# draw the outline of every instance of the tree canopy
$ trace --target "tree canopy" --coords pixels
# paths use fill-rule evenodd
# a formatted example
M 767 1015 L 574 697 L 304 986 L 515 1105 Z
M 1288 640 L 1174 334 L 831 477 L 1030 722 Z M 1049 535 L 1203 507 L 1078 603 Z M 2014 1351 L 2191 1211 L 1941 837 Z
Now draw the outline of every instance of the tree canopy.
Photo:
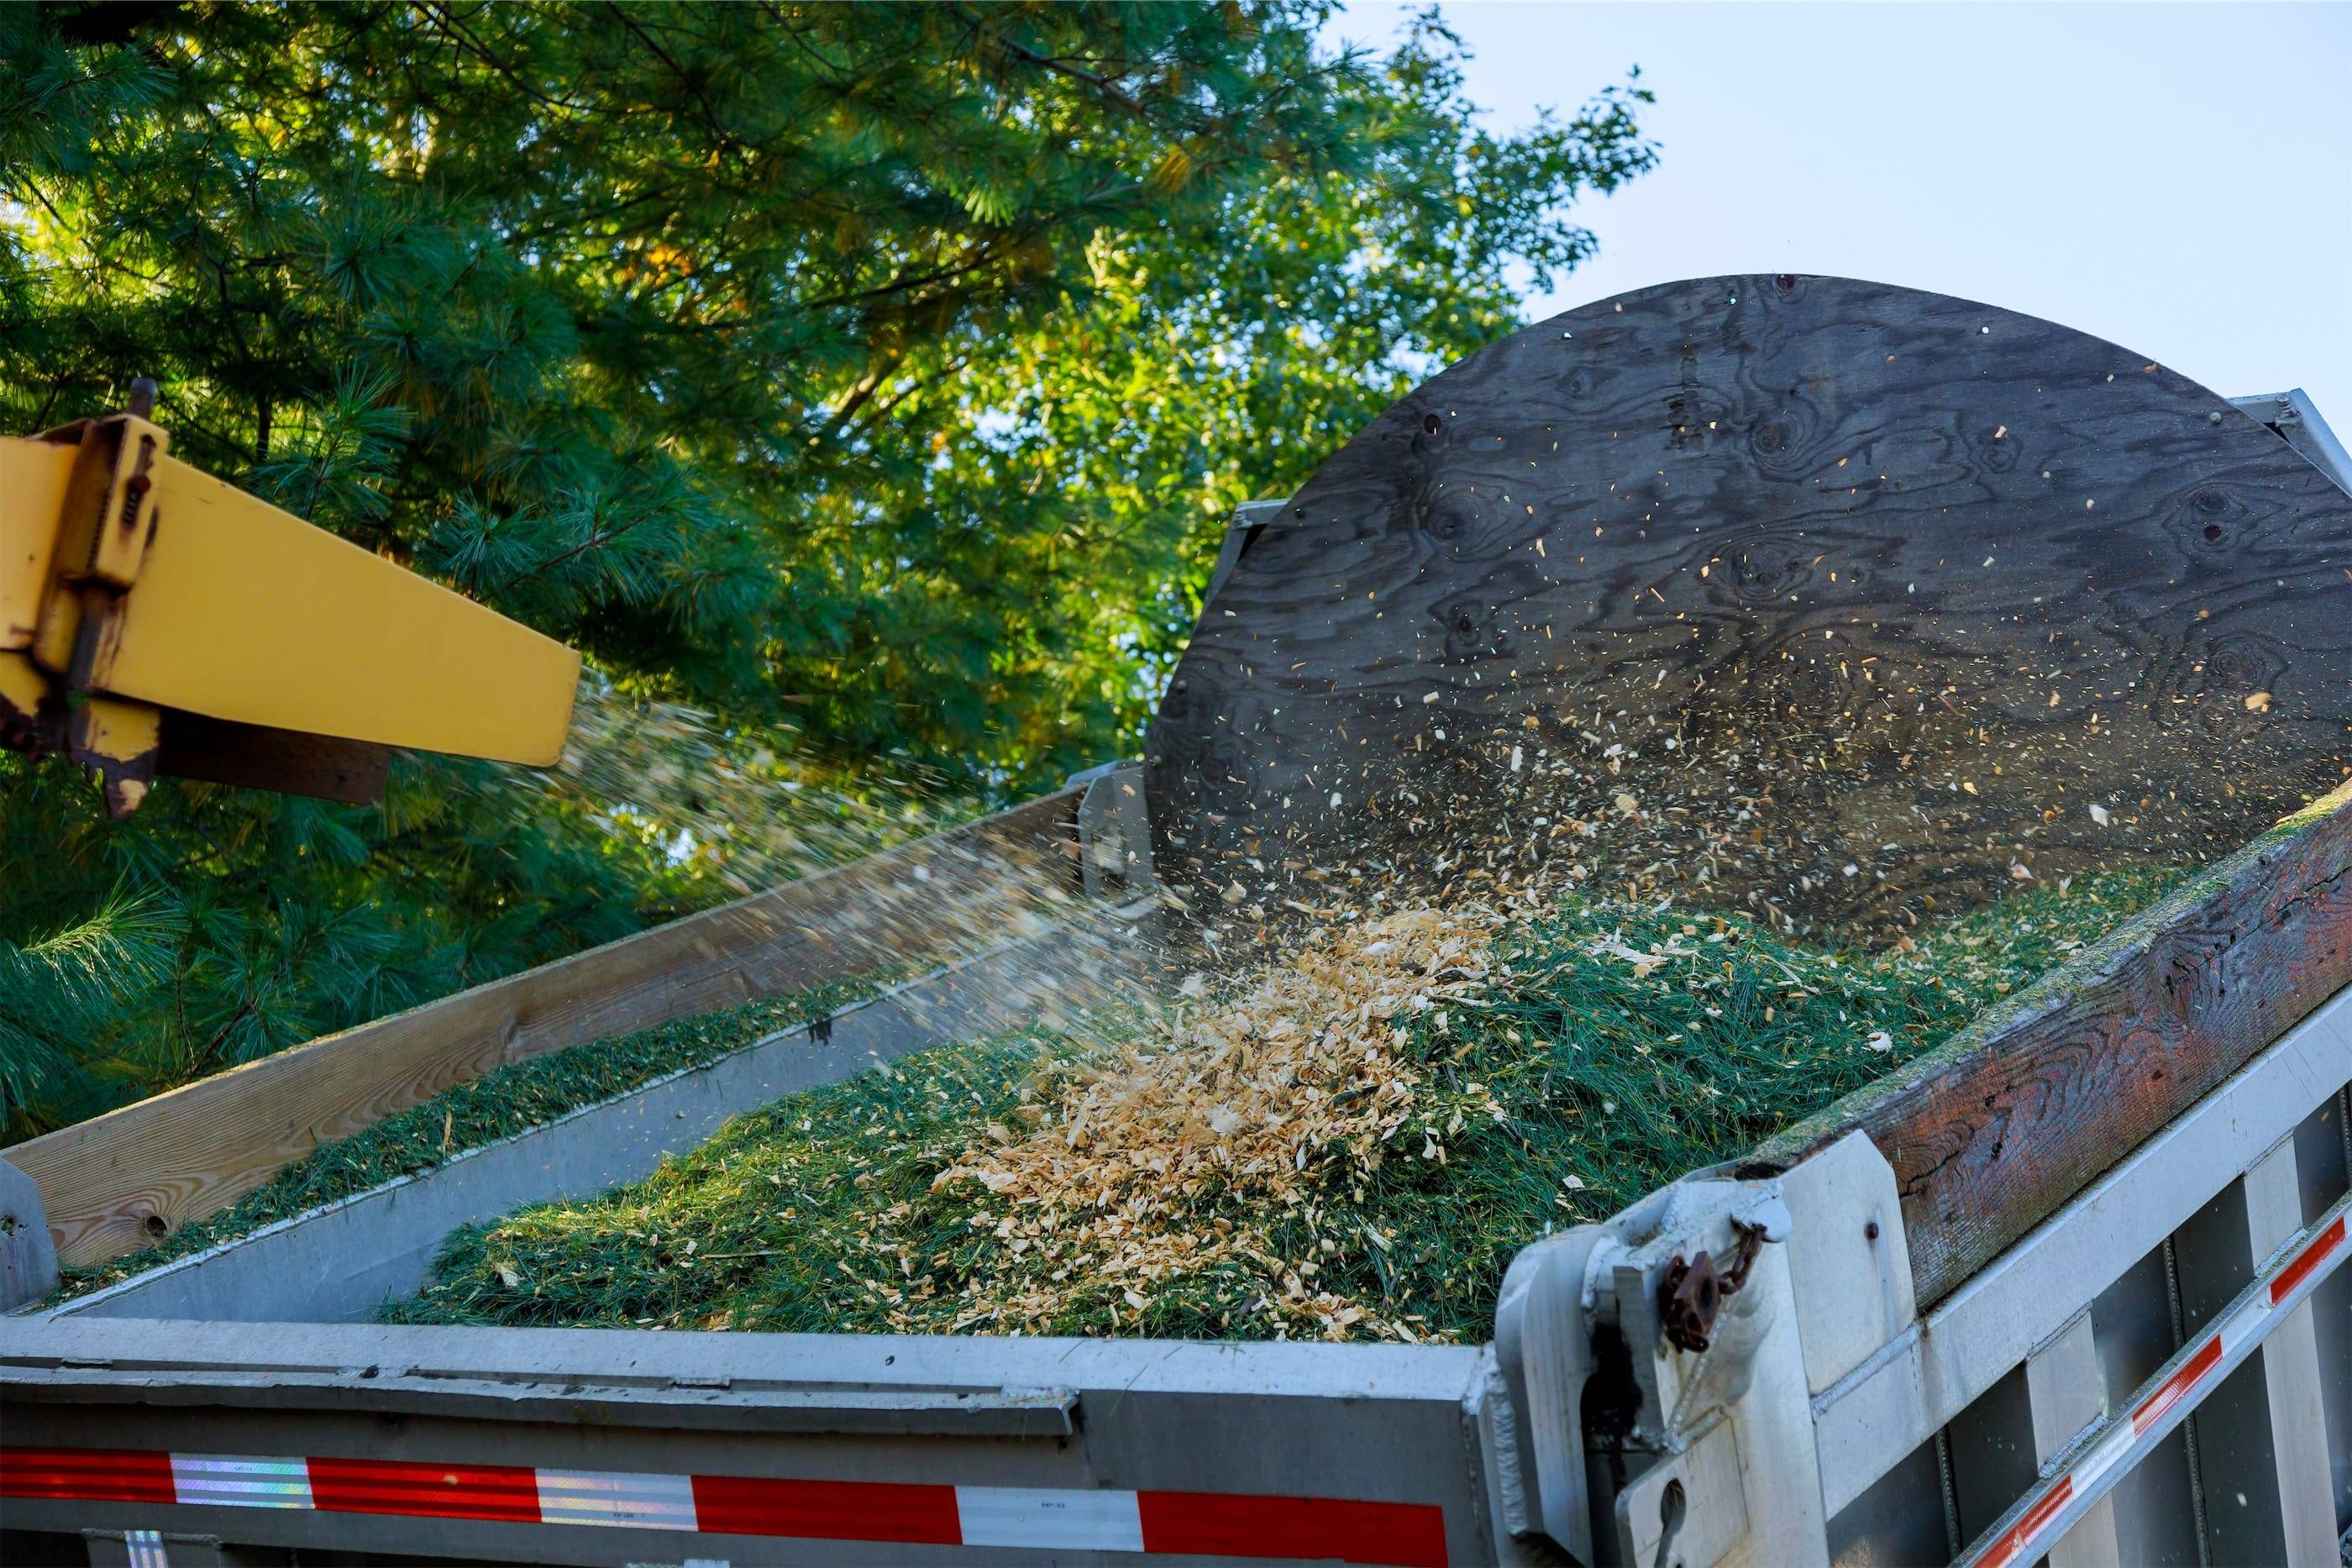
M 58 1122 L 661 919 L 768 873 L 669 780 L 711 766 L 745 790 L 822 783 L 794 807 L 876 831 L 917 794 L 1001 800 L 1133 747 L 1236 502 L 1292 488 L 1346 436 L 1429 371 L 1519 325 L 1517 301 L 1591 252 L 1571 204 L 1651 166 L 1633 78 L 1518 134 L 1488 131 L 1464 95 L 1460 46 L 1432 12 L 1383 56 L 1326 48 L 1320 4 L 505 5 L 436 3 L 0 7 L 0 429 L 21 433 L 121 407 L 132 377 L 154 376 L 176 454 L 583 650 L 606 759 L 661 749 L 688 754 L 545 783 L 448 758 L 403 758 L 384 805 L 364 810 L 173 780 L 121 824 L 68 770 L 0 754 L 0 1105 L 16 1132 Z

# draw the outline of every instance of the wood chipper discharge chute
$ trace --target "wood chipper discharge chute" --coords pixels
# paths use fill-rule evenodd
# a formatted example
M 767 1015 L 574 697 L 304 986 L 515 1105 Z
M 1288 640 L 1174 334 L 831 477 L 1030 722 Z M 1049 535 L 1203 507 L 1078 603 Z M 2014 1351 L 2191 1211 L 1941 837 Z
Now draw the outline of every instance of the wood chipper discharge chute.
M 2352 498 L 2296 441 L 2294 399 L 2252 414 L 2155 362 L 2082 332 L 1958 298 L 1835 277 L 1751 275 L 1674 283 L 1601 301 L 1525 329 L 1437 375 L 1361 431 L 1289 499 L 1244 523 L 1150 735 L 1146 769 L 1159 873 L 1267 912 L 1333 878 L 1451 889 L 1514 879 L 1597 838 L 1615 867 L 1793 923 L 1889 929 L 2115 858 L 2207 860 L 2342 780 L 2352 759 Z
M 403 747 L 544 766 L 561 757 L 581 663 L 573 651 L 171 457 L 169 434 L 153 422 L 153 387 L 142 382 L 131 412 L 0 443 L 0 743 L 37 754 L 60 753 L 99 774 L 114 815 L 134 810 L 157 775 L 178 775 L 354 802 L 381 796 L 389 750 Z

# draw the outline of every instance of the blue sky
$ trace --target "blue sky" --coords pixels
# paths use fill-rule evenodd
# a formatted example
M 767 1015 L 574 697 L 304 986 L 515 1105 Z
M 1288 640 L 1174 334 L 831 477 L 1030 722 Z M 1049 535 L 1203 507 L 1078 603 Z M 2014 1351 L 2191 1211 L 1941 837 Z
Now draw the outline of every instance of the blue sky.
M 1659 99 L 1647 121 L 1664 148 L 1659 168 L 1579 214 L 1601 238 L 1601 255 L 1533 307 L 1538 316 L 1660 280 L 1730 272 L 1799 271 L 1850 275 L 1951 293 L 2034 314 L 2107 338 L 2234 396 L 2303 385 L 2341 436 L 2352 438 L 2352 4 L 1647 4 L 1455 0 L 1442 10 L 1474 52 L 1467 89 L 1501 128 L 1524 124 L 1542 103 L 1569 108 L 1637 62 Z M 1328 36 L 1385 45 L 1408 14 L 1398 5 L 1359 4 L 1331 23 Z

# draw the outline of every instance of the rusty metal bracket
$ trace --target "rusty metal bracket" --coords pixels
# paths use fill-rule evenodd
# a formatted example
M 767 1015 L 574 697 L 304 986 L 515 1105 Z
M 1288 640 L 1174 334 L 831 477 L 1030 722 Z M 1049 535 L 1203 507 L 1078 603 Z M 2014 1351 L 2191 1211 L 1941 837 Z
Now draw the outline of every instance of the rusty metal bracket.
M 1694 1354 L 1707 1351 L 1714 1324 L 1724 1301 L 1741 1291 L 1765 1239 L 1764 1228 L 1732 1220 L 1738 1238 L 1730 1268 L 1718 1270 L 1710 1253 L 1703 1249 L 1688 1262 L 1677 1255 L 1667 1266 L 1660 1281 L 1658 1309 L 1664 1336 L 1677 1348 Z

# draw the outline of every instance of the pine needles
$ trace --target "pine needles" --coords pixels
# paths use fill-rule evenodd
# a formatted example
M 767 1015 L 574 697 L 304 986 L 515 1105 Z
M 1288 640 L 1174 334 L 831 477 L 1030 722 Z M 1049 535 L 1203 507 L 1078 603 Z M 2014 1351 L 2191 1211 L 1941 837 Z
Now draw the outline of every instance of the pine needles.
M 186 920 L 170 970 L 89 1019 L 106 1071 L 68 1084 L 16 1042 L 8 1141 L 617 936 L 902 831 L 898 780 L 935 779 L 961 803 L 1011 803 L 1137 745 L 1189 630 L 1234 503 L 1287 490 L 1416 381 L 1517 326 L 1521 295 L 1592 253 L 1573 197 L 1636 178 L 1654 162 L 1638 82 L 1515 135 L 1496 134 L 1465 95 L 1460 43 L 1427 16 L 1382 56 L 1328 49 L 1317 5 L 667 6 L 657 22 L 604 5 L 400 8 L 380 27 L 335 8 L 158 7 L 122 26 L 60 6 L 0 5 L 0 431 L 22 434 L 121 408 L 131 373 L 156 377 L 175 455 L 586 652 L 607 695 L 582 784 L 535 788 L 492 766 L 404 754 L 380 810 L 166 778 L 131 821 L 110 822 L 78 772 L 0 754 L 0 940 L 24 946 L 93 913 L 118 883 L 167 899 Z M 719 799 L 638 790 L 626 727 L 690 711 L 730 757 Z M 774 831 L 780 791 L 805 782 L 793 833 Z M 1457 199 L 1471 166 L 1486 199 Z
M 1089 1048 L 1062 1037 L 1027 1036 L 950 1047 L 767 1107 L 641 1183 L 593 1203 L 541 1207 L 455 1235 L 426 1291 L 394 1312 L 407 1321 L 792 1330 L 1476 1340 L 1490 1332 L 1494 1293 L 1512 1252 L 1550 1227 L 1599 1218 L 1681 1172 L 1729 1157 L 1926 1049 L 2164 890 L 2175 873 L 2134 869 L 2031 890 L 1876 954 L 1801 946 L 1743 920 L 1578 897 L 1528 916 L 1465 914 L 1325 934 L 1327 946 L 1135 1038 Z M 1235 1033 L 1235 1019 L 1286 994 L 1295 1005 Z M 1363 980 L 1355 1011 L 1336 1006 L 1349 976 Z
M 587 1105 L 729 1055 L 773 1031 L 825 1018 L 875 992 L 877 981 L 863 981 L 818 987 L 594 1042 L 498 1069 L 331 1144 L 281 1169 L 272 1180 L 222 1212 L 178 1228 L 165 1242 L 92 1267 L 64 1270 L 58 1299 L 82 1294 L 407 1175 L 428 1170 L 466 1151 L 524 1133 Z
M 19 945 L 0 937 L 0 1131 L 22 1120 L 29 1106 L 74 1096 L 108 1064 L 91 1044 L 106 1040 L 118 1008 L 168 971 L 182 923 L 173 906 L 157 897 L 127 894 L 119 887 L 88 915 Z

